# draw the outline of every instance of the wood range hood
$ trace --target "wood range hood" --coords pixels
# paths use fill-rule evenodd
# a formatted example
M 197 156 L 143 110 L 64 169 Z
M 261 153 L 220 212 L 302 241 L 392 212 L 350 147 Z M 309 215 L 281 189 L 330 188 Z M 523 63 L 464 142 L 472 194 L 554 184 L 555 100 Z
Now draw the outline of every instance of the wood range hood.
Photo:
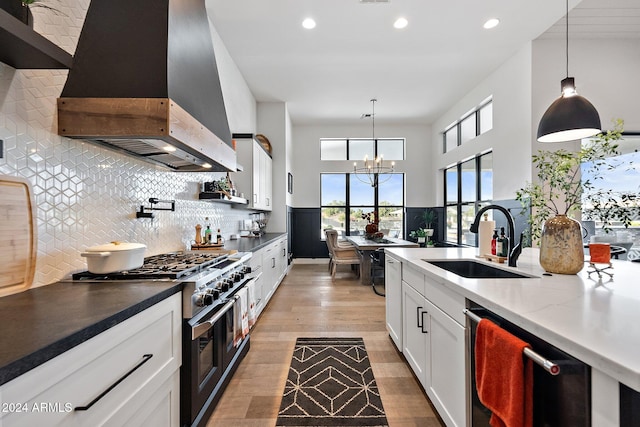
M 213 47 L 212 38 L 204 0 L 91 0 L 67 81 L 58 102 L 58 135 L 86 140 L 141 158 L 174 171 L 236 171 L 236 154 L 233 148 Z

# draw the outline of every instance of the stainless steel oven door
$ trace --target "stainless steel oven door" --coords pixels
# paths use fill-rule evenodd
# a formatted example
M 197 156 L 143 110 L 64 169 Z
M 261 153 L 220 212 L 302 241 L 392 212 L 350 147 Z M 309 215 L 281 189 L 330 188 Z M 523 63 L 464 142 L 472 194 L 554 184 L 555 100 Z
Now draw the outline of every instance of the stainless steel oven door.
M 208 311 L 205 316 L 198 316 L 197 320 L 185 321 L 183 344 L 183 362 L 181 378 L 181 406 L 183 425 L 191 425 L 205 405 L 207 400 L 219 383 L 226 368 L 224 357 L 225 347 L 224 345 L 228 319 L 233 319 L 234 307 L 234 301 L 229 301 Z

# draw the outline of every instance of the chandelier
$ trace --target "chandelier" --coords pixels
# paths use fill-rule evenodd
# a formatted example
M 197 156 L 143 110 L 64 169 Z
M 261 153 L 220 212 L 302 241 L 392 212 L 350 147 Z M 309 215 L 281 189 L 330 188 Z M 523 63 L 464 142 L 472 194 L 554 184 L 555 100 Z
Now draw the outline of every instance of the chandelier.
M 358 167 L 358 162 L 354 162 L 353 169 L 354 174 L 360 181 L 373 187 L 375 187 L 389 180 L 394 170 L 395 162 L 391 162 L 387 165 L 384 160 L 382 155 L 377 156 L 369 161 L 368 156 L 365 155 L 362 166 Z M 371 99 L 372 105 L 372 112 L 370 116 L 372 120 L 372 140 L 375 145 L 376 140 L 375 137 L 375 103 L 378 100 L 374 98 L 375 99 Z M 387 175 L 382 178 L 379 175 Z M 364 115 L 361 117 L 366 117 L 369 115 Z

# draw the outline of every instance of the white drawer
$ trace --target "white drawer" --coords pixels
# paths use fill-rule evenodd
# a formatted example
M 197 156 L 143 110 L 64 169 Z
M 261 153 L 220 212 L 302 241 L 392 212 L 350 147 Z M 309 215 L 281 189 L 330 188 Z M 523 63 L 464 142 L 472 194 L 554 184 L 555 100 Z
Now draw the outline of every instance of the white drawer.
M 147 384 L 168 378 L 178 369 L 181 363 L 181 294 L 178 293 L 123 322 L 94 337 L 2 386 L 0 392 L 2 402 L 21 403 L 27 412 L 0 413 L 0 425 L 15 426 L 90 426 L 100 425 L 109 419 Z M 78 407 L 87 406 L 116 383 L 114 387 L 86 411 L 73 410 Z
M 402 272 L 402 280 L 412 287 L 417 291 L 424 296 L 425 294 L 425 275 L 420 271 L 415 269 L 407 263 L 403 263 Z
M 465 306 L 465 298 L 446 287 L 445 285 L 429 279 L 425 279 L 425 286 L 423 296 L 430 301 L 437 307 L 452 318 L 461 325 L 465 325 L 465 316 L 463 313 Z

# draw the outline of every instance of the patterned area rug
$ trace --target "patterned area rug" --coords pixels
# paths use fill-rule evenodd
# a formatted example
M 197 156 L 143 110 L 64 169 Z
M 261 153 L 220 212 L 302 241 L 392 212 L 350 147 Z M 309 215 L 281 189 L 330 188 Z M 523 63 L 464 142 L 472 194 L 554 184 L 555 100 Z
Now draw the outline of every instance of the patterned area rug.
M 387 421 L 365 346 L 362 338 L 298 338 L 294 351 L 276 425 L 278 426 L 387 426 Z

